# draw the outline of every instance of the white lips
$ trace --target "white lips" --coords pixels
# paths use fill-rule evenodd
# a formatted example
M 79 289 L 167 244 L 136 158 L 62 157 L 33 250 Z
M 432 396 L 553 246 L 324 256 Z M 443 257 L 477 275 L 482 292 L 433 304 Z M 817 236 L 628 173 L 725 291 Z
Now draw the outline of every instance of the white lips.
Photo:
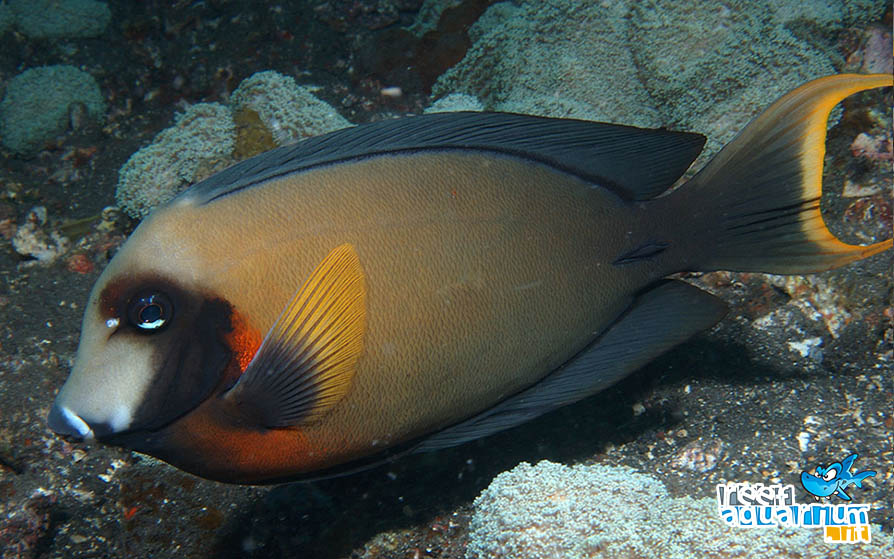
M 82 420 L 79 416 L 66 407 L 62 406 L 58 408 L 71 427 L 75 428 L 83 439 L 91 440 L 95 437 L 93 431 L 86 422 Z

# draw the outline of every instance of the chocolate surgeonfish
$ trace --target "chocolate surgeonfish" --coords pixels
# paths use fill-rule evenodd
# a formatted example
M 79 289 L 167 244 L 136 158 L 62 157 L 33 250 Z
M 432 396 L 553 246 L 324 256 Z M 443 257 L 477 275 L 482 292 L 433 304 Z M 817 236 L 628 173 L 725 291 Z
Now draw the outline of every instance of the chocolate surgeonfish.
M 50 412 L 49 424 L 57 433 L 135 449 L 205 478 L 236 483 L 266 483 L 340 475 L 412 452 L 431 451 L 487 436 L 598 392 L 724 317 L 725 305 L 715 297 L 670 275 L 684 271 L 730 270 L 796 274 L 828 270 L 891 248 L 891 239 L 866 246 L 846 245 L 829 232 L 820 213 L 821 181 L 828 114 L 840 100 L 858 91 L 892 85 L 891 75 L 838 75 L 807 83 L 772 104 L 688 182 L 671 189 L 703 149 L 703 135 L 501 113 L 441 113 L 367 124 L 309 139 L 256 156 L 196 184 L 146 218 L 108 264 L 89 296 L 75 363 Z

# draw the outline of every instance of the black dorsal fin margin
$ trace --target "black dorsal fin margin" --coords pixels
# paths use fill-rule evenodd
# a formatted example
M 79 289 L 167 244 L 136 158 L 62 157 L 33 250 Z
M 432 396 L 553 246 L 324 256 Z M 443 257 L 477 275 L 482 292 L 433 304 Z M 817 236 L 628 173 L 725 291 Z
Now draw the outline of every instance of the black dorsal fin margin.
M 648 129 L 578 120 L 549 118 L 507 113 L 456 112 L 431 114 L 377 122 L 340 130 L 269 151 L 239 163 L 195 185 L 181 195 L 203 204 L 284 176 L 318 167 L 367 157 L 434 150 L 467 150 L 491 152 L 539 162 L 606 188 L 629 200 L 646 200 L 661 194 L 679 178 L 701 151 L 705 138 L 698 134 L 657 129 Z

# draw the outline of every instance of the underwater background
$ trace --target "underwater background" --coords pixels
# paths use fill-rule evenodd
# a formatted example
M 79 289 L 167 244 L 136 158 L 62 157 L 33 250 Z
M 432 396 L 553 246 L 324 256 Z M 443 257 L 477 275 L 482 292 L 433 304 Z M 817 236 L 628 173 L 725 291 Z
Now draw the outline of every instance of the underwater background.
M 699 167 L 771 101 L 809 79 L 840 72 L 892 73 L 892 5 L 884 0 L 798 1 L 344 0 L 327 2 L 0 0 L 0 427 L 0 558 L 135 557 L 495 558 L 500 557 L 873 557 L 894 556 L 894 450 L 892 250 L 832 272 L 799 278 L 723 272 L 684 275 L 731 305 L 723 322 L 598 395 L 506 432 L 456 448 L 410 457 L 341 479 L 268 487 L 239 487 L 204 481 L 145 456 L 99 445 L 67 442 L 50 432 L 44 419 L 72 364 L 88 291 L 117 248 L 150 209 L 203 177 L 262 151 L 345 126 L 429 111 L 497 110 L 693 131 L 709 136 Z M 868 243 L 890 238 L 892 227 L 892 91 L 888 87 L 848 98 L 830 119 L 824 179 L 823 216 L 845 242 Z M 753 531 L 725 528 L 716 513 L 715 485 L 729 481 L 796 485 L 799 503 L 811 498 L 798 484 L 800 472 L 841 460 L 859 452 L 858 469 L 878 472 L 850 494 L 856 503 L 869 503 L 874 543 L 830 547 L 817 529 Z

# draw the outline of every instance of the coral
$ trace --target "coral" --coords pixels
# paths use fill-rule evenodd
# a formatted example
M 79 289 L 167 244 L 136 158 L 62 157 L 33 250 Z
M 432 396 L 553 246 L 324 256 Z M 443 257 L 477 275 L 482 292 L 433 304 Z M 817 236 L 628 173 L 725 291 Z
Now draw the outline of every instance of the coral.
M 233 154 L 236 160 L 245 159 L 276 147 L 271 131 L 264 124 L 256 111 L 246 107 L 235 111 L 233 116 L 237 132 L 236 143 Z
M 628 24 L 625 19 L 628 10 L 624 1 L 609 4 L 572 2 L 567 0 L 528 1 L 515 5 L 505 2 L 492 5 L 468 32 L 473 44 L 461 62 L 442 75 L 432 88 L 435 95 L 457 92 L 472 94 L 479 98 L 487 109 L 562 117 L 572 117 L 645 126 L 659 126 L 658 110 L 652 109 L 647 91 L 637 79 L 637 69 L 627 44 Z
M 826 329 L 833 338 L 837 338 L 840 334 L 842 328 L 854 318 L 848 308 L 848 301 L 857 296 L 853 288 L 842 284 L 836 278 L 765 275 L 767 282 L 784 291 L 791 296 L 791 300 L 778 311 L 786 313 L 786 310 L 797 309 L 808 319 L 824 325 Z M 757 319 L 755 325 L 763 324 L 763 319 Z
M 67 251 L 70 245 L 70 241 L 55 230 L 47 232 L 46 228 L 47 220 L 47 212 L 45 207 L 38 206 L 31 209 L 27 216 L 24 224 L 18 228 L 12 240 L 13 249 L 19 254 L 32 259 L 42 264 L 50 264 Z
M 884 134 L 875 137 L 865 133 L 860 133 L 854 140 L 849 148 L 855 157 L 861 157 L 876 161 L 891 161 L 894 157 L 894 143 L 891 138 Z
M 25 35 L 34 38 L 72 38 L 95 37 L 103 33 L 111 19 L 111 11 L 106 3 L 92 0 L 11 0 L 8 6 L 15 24 Z
M 257 113 L 264 124 L 273 134 L 274 139 L 278 145 L 285 145 L 304 138 L 351 126 L 351 123 L 339 115 L 333 108 L 310 93 L 308 89 L 297 84 L 294 79 L 274 71 L 262 71 L 254 74 L 240 83 L 231 96 L 230 104 L 233 111 L 249 108 Z
M 467 94 L 458 93 L 447 95 L 433 102 L 424 112 L 429 113 L 467 111 L 484 111 L 483 106 L 479 100 L 473 96 Z
M 297 85 L 294 79 L 272 71 L 257 73 L 243 81 L 232 94 L 229 107 L 216 103 L 195 104 L 176 118 L 175 124 L 159 133 L 150 145 L 139 150 L 120 169 L 116 200 L 125 212 L 135 218 L 143 218 L 155 207 L 171 199 L 188 186 L 238 161 L 274 147 L 352 125 L 330 106 L 309 93 L 307 89 Z
M 171 199 L 187 186 L 231 165 L 236 135 L 236 126 L 228 108 L 218 103 L 201 103 L 192 106 L 184 113 L 177 116 L 174 124 L 157 135 L 151 144 L 142 148 L 132 155 L 119 171 L 116 199 L 120 207 L 131 216 L 137 218 L 145 217 L 153 208 Z
M 471 45 L 468 33 L 470 28 L 494 0 L 434 0 L 426 3 L 419 9 L 414 24 L 409 27 L 391 26 L 361 39 L 354 60 L 355 72 L 370 80 L 400 87 L 408 91 L 421 90 L 430 94 L 432 86 L 439 76 L 462 59 Z
M 663 126 L 700 131 L 709 137 L 706 155 L 713 153 L 743 127 L 748 120 L 779 95 L 809 79 L 834 73 L 829 47 L 817 40 L 816 28 L 834 32 L 847 26 L 881 17 L 885 4 L 863 0 L 834 3 L 797 0 L 715 3 L 692 0 L 659 0 L 579 3 L 571 0 L 523 0 L 493 4 L 468 33 L 474 42 L 462 61 L 441 76 L 432 90 L 436 96 L 459 91 L 477 96 L 488 110 L 504 110 L 552 116 L 565 116 L 651 127 Z
M 835 73 L 829 57 L 792 33 L 784 24 L 789 18 L 809 16 L 808 2 L 782 4 L 779 10 L 789 14 L 786 18 L 774 13 L 774 3 L 766 1 L 726 5 L 697 2 L 677 2 L 661 0 L 632 3 L 631 34 L 650 40 L 631 42 L 630 47 L 639 68 L 642 81 L 662 111 L 665 121 L 673 127 L 691 129 L 706 133 L 709 139 L 708 152 L 714 151 L 727 142 L 771 101 L 808 80 Z
M 534 466 L 524 463 L 496 477 L 475 501 L 466 558 L 472 559 L 584 557 L 593 558 L 685 558 L 774 557 L 779 558 L 826 557 L 844 549 L 824 542 L 820 531 L 804 528 L 786 528 L 760 530 L 729 527 L 720 519 L 716 498 L 671 497 L 660 480 L 625 467 L 599 465 L 574 467 L 543 461 Z M 871 544 L 847 546 L 853 557 L 881 557 L 894 555 L 894 539 L 874 526 Z
M 6 94 L 0 105 L 0 140 L 8 148 L 21 154 L 29 154 L 38 150 L 48 141 L 68 128 L 71 110 L 82 111 L 85 106 L 88 118 L 97 119 L 104 113 L 105 104 L 98 85 L 91 75 L 72 66 L 56 65 L 29 69 L 11 79 L 7 85 Z
M 875 0 L 839 0 L 832 2 L 825 0 L 786 0 L 773 2 L 764 2 L 762 6 L 770 9 L 766 12 L 772 14 L 780 21 L 787 25 L 795 25 L 799 22 L 809 21 L 828 30 L 837 31 L 846 26 L 869 23 L 880 18 L 886 9 L 886 3 Z
M 891 29 L 879 26 L 873 26 L 866 32 L 866 40 L 861 52 L 863 60 L 861 70 L 867 73 L 884 73 L 891 74 L 894 70 L 894 56 L 892 56 L 892 34 Z

